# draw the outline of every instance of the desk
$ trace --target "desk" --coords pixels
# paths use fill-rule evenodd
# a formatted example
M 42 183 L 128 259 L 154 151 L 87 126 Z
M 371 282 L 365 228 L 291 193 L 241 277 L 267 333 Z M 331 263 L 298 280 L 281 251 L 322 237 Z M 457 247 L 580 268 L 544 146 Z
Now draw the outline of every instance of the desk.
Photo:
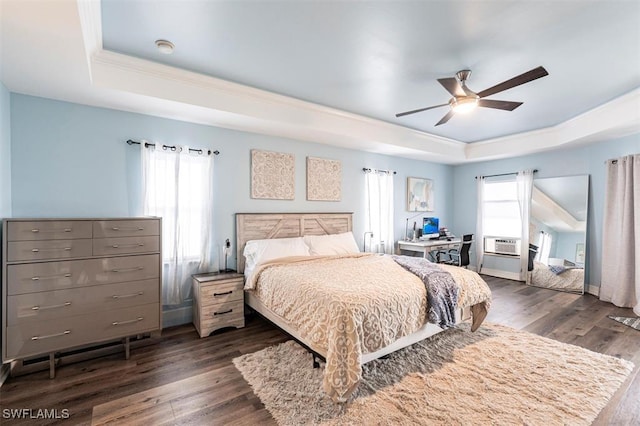
M 416 252 L 423 253 L 423 258 L 428 258 L 429 253 L 441 250 L 447 250 L 459 247 L 463 241 L 459 238 L 453 238 L 450 240 L 429 240 L 412 242 L 410 241 L 398 241 L 398 247 L 400 251 Z

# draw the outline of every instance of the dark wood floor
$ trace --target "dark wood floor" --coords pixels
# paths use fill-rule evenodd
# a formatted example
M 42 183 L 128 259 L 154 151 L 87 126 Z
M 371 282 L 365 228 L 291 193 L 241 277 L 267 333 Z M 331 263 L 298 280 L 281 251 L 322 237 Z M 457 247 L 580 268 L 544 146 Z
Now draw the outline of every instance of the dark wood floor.
M 124 360 L 122 354 L 114 354 L 87 361 L 60 366 L 55 379 L 49 380 L 47 371 L 8 379 L 0 389 L 0 417 L 7 415 L 6 409 L 32 408 L 31 415 L 38 415 L 37 409 L 58 409 L 57 415 L 64 415 L 63 409 L 69 410 L 69 419 L 57 421 L 66 424 L 100 424 L 110 422 L 122 424 L 237 424 L 274 424 L 273 420 L 230 361 L 234 358 L 286 340 L 284 334 L 258 318 L 252 318 L 244 329 L 226 331 L 201 340 L 192 326 L 182 326 L 164 330 L 161 337 L 133 343 L 130 360 Z M 640 425 L 640 332 L 608 319 L 607 315 L 633 316 L 631 311 L 598 301 L 596 297 L 589 295 L 582 296 L 529 287 L 512 281 L 485 276 L 493 291 L 493 305 L 487 321 L 500 323 L 599 352 L 633 361 L 636 365 L 633 373 L 596 420 L 597 425 Z M 5 425 L 54 423 L 46 420 L 9 420 L 3 417 L 0 423 Z

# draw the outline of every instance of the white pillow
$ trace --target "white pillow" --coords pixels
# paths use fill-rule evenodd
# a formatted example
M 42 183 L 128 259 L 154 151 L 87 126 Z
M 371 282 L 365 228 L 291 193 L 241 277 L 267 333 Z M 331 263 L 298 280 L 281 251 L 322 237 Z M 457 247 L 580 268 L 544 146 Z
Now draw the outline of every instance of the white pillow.
M 246 259 L 245 268 L 252 269 L 257 265 L 277 258 L 291 256 L 306 256 L 310 255 L 308 246 L 304 242 L 302 237 L 284 238 L 276 239 L 254 240 L 248 241 L 245 246 L 243 253 Z
M 352 232 L 344 232 L 346 233 L 328 235 L 310 236 L 305 236 L 304 241 L 308 246 L 311 255 L 338 255 L 354 253 L 359 253 L 360 251 L 356 243 Z

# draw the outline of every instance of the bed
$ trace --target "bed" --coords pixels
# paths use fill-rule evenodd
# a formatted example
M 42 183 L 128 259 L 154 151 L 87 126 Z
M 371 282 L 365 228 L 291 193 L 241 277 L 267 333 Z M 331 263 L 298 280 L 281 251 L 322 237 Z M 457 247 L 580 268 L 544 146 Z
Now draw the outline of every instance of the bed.
M 424 339 L 473 316 L 473 329 L 477 328 L 486 315 L 491 299 L 489 287 L 475 272 L 447 265 L 421 265 L 434 270 L 427 279 L 436 282 L 445 278 L 455 283 L 458 305 L 452 318 L 439 318 L 436 324 L 424 320 L 433 314 L 433 306 L 427 303 L 427 297 L 437 292 L 426 290 L 426 281 L 405 269 L 414 260 L 358 252 L 352 234 L 352 213 L 347 213 L 301 214 L 236 214 L 238 271 L 246 273 L 245 300 L 247 305 L 293 337 L 311 351 L 326 360 L 323 383 L 325 391 L 336 401 L 345 402 L 360 380 L 361 365 Z M 284 257 L 264 258 L 257 264 L 253 264 L 255 247 L 275 245 Z M 300 237 L 310 249 L 305 253 Z
M 529 282 L 532 286 L 541 287 L 571 292 L 583 293 L 584 287 L 584 268 L 572 266 L 556 265 L 547 265 L 541 262 L 534 261 Z

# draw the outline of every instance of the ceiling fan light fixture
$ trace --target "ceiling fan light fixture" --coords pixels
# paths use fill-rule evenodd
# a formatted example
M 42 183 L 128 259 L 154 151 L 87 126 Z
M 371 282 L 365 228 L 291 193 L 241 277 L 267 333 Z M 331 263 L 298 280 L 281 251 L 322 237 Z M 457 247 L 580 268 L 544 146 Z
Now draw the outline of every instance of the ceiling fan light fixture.
M 474 97 L 468 96 L 470 97 L 464 97 L 452 98 L 450 102 L 450 106 L 453 111 L 458 114 L 463 114 L 468 113 L 476 108 L 478 105 L 479 97 Z

